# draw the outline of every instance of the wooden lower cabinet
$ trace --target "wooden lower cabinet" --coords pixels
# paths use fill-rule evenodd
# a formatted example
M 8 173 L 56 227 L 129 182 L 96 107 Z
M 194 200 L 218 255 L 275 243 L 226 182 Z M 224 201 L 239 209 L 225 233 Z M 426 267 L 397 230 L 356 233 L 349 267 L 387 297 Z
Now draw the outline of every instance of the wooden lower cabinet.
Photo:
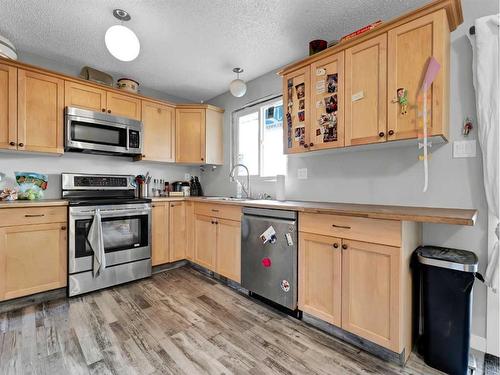
M 152 205 L 152 265 L 155 266 L 169 262 L 170 257 L 169 252 L 169 206 L 168 202 L 157 202 Z
M 299 292 L 298 301 L 299 309 L 330 323 L 339 326 L 341 325 L 341 286 L 342 260 L 341 239 L 333 237 L 301 232 L 299 242 Z
M 67 223 L 49 223 L 47 224 L 23 225 L 0 228 L 0 301 L 15 298 L 67 286 Z
M 215 220 L 211 217 L 200 215 L 195 215 L 195 241 L 193 261 L 198 264 L 210 270 L 215 271 L 215 270 L 217 239 L 217 229 L 215 224 Z
M 185 206 L 186 214 L 186 242 L 187 240 L 186 249 L 186 259 L 193 260 L 194 256 L 194 252 L 195 232 L 194 228 L 195 224 L 194 206 L 194 202 L 187 201 L 185 202 L 186 208 Z
M 217 239 L 216 262 L 216 266 L 215 271 L 219 274 L 239 283 L 241 280 L 241 238 L 240 221 L 217 219 Z
M 399 329 L 400 261 L 400 248 L 370 243 L 347 240 L 343 240 L 342 261 L 342 328 L 348 331 L 396 352 L 400 351 Z
M 171 262 L 181 260 L 186 258 L 186 250 L 187 246 L 186 235 L 186 209 L 185 202 L 171 202 L 169 205 L 169 248 L 170 252 L 169 261 Z

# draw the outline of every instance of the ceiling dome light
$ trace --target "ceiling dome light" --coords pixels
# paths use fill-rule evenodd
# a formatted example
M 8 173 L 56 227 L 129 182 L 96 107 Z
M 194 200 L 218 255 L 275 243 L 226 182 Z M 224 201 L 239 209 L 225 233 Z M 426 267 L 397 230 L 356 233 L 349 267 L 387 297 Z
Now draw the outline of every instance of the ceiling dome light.
M 107 30 L 105 36 L 105 43 L 108 50 L 116 59 L 127 62 L 135 59 L 139 55 L 140 49 L 140 43 L 135 33 L 130 29 L 122 25 L 114 25 Z M 114 16 L 121 21 L 126 21 L 130 20 L 130 15 L 122 10 L 116 9 L 112 12 Z
M 229 88 L 232 95 L 236 97 L 240 97 L 244 96 L 247 90 L 247 86 L 245 82 L 243 80 L 239 79 L 239 74 L 243 72 L 243 69 L 239 68 L 235 68 L 234 67 L 233 72 L 237 74 L 237 79 L 233 80 L 230 84 Z

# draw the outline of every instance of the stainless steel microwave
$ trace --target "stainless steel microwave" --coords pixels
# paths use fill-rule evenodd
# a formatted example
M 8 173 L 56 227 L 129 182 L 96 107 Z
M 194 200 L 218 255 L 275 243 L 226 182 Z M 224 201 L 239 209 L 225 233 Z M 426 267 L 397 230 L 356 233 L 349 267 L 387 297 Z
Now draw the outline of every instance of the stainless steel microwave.
M 65 150 L 67 151 L 130 156 L 142 154 L 143 140 L 143 125 L 141 121 L 77 108 L 65 107 Z

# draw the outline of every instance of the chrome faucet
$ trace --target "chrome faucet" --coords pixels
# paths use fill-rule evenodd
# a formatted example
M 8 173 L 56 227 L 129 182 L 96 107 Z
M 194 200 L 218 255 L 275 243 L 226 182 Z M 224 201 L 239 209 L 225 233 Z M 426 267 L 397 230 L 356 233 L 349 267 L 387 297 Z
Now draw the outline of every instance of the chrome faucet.
M 250 198 L 250 184 L 249 171 L 247 167 L 243 164 L 239 163 L 234 165 L 231 170 L 229 176 L 231 180 L 231 181 L 236 182 L 241 185 L 243 191 L 246 195 L 246 198 Z M 247 174 L 247 178 L 246 189 L 245 187 L 241 182 L 236 179 L 235 175 L 235 171 L 236 171 L 238 167 L 242 167 L 246 170 Z

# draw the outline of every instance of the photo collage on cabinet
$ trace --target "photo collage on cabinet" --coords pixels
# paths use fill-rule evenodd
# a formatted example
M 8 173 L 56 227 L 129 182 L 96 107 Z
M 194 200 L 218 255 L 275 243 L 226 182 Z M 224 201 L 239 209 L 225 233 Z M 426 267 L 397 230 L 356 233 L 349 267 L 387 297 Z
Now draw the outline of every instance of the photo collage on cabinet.
M 322 137 L 323 143 L 338 141 L 337 131 L 338 89 L 338 73 L 327 74 L 326 68 L 318 68 L 316 71 L 316 81 L 315 85 L 316 95 L 316 108 L 321 109 L 321 114 L 317 120 L 315 133 L 317 137 Z

